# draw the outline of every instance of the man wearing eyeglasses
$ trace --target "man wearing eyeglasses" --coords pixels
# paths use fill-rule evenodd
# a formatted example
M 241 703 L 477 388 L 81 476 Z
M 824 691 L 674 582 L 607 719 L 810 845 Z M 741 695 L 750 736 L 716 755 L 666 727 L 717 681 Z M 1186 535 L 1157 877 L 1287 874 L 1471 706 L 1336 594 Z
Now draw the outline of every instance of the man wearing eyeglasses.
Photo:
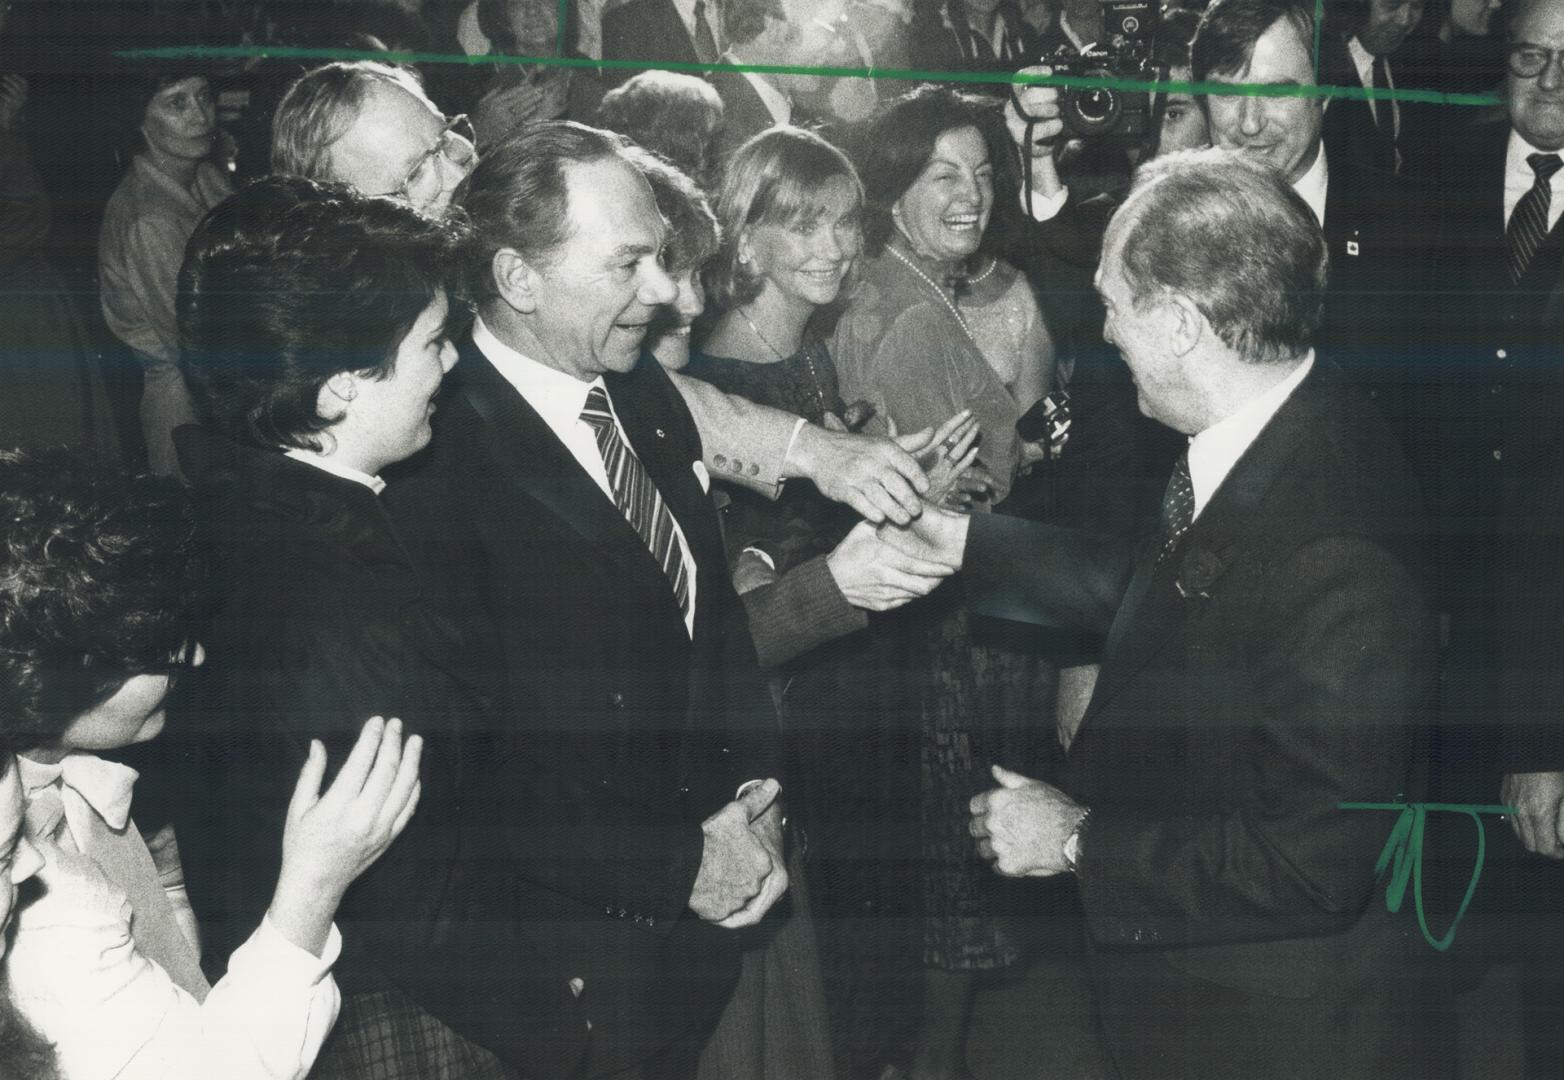
M 442 211 L 478 160 L 471 126 L 465 117 L 446 118 L 428 98 L 414 76 L 402 69 L 372 62 L 340 62 L 317 67 L 299 78 L 285 95 L 274 118 L 272 171 L 346 183 L 364 192 L 399 197 L 426 211 Z M 869 520 L 906 523 L 919 512 L 927 480 L 913 456 L 934 444 L 933 432 L 915 433 L 896 440 L 832 432 L 675 373 L 673 379 L 695 420 L 702 440 L 705 466 L 712 474 L 775 496 L 786 477 L 808 478 L 826 496 L 848 504 Z

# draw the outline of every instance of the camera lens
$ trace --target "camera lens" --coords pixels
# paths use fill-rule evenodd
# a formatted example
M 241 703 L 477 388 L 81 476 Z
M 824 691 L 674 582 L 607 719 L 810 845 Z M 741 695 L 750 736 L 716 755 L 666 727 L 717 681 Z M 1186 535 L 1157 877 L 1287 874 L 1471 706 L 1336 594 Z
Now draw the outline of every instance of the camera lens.
M 1077 135 L 1090 136 L 1109 133 L 1117 127 L 1123 112 L 1123 97 L 1117 91 L 1101 87 L 1069 91 L 1064 102 L 1066 123 Z M 1097 77 L 1109 77 L 1107 72 L 1094 71 L 1089 74 Z

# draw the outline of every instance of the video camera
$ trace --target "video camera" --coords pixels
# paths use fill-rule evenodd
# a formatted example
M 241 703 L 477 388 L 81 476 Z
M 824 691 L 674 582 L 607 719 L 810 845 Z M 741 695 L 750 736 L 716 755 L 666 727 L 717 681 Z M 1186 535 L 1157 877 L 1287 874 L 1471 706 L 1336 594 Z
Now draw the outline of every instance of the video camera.
M 1093 45 L 1081 53 L 1066 45 L 1040 62 L 1050 66 L 1054 75 L 1148 82 L 1158 81 L 1162 75 L 1152 57 L 1152 48 L 1160 14 L 1158 0 L 1101 0 L 1105 43 Z M 1062 89 L 1060 95 L 1060 110 L 1069 135 L 1085 138 L 1117 136 L 1139 139 L 1152 133 L 1151 94 L 1101 87 L 1086 89 Z

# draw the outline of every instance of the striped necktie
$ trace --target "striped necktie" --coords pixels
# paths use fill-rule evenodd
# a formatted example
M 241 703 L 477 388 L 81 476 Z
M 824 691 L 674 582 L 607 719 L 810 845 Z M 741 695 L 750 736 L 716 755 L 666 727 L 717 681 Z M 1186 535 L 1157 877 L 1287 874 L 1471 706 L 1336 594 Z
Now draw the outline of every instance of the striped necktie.
M 667 577 L 681 612 L 688 623 L 690 598 L 687 568 L 675 530 L 673 517 L 644 467 L 621 435 L 610 408 L 606 391 L 600 386 L 593 386 L 587 396 L 580 418 L 593 428 L 617 507 L 642 540 Z
M 1512 283 L 1518 283 L 1524 276 L 1532 259 L 1548 234 L 1548 222 L 1551 197 L 1550 179 L 1564 164 L 1557 154 L 1532 153 L 1527 156 L 1527 162 L 1535 174 L 1534 184 L 1516 204 L 1506 230 L 1509 272 Z
M 1187 451 L 1178 458 L 1164 496 L 1161 521 L 1161 541 L 1157 557 L 1158 566 L 1171 555 L 1192 523 L 1194 515 L 1194 495 Z

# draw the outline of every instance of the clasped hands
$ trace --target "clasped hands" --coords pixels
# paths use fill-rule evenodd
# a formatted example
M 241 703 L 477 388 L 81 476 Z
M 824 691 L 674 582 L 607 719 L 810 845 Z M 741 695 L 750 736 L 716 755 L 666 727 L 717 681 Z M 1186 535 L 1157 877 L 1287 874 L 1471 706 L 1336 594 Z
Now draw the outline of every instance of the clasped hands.
M 1086 809 L 1057 788 L 1041 781 L 1033 780 L 995 765 L 991 773 L 1000 786 L 971 798 L 969 833 L 976 838 L 980 855 L 994 863 L 996 871 L 1005 876 L 1052 876 L 1070 871 L 1064 856 L 1064 844 L 1083 817 Z
M 741 928 L 757 924 L 787 889 L 789 882 L 783 847 L 780 783 L 774 779 L 753 785 L 703 822 L 704 843 L 702 859 L 688 906 L 702 919 L 724 928 Z

